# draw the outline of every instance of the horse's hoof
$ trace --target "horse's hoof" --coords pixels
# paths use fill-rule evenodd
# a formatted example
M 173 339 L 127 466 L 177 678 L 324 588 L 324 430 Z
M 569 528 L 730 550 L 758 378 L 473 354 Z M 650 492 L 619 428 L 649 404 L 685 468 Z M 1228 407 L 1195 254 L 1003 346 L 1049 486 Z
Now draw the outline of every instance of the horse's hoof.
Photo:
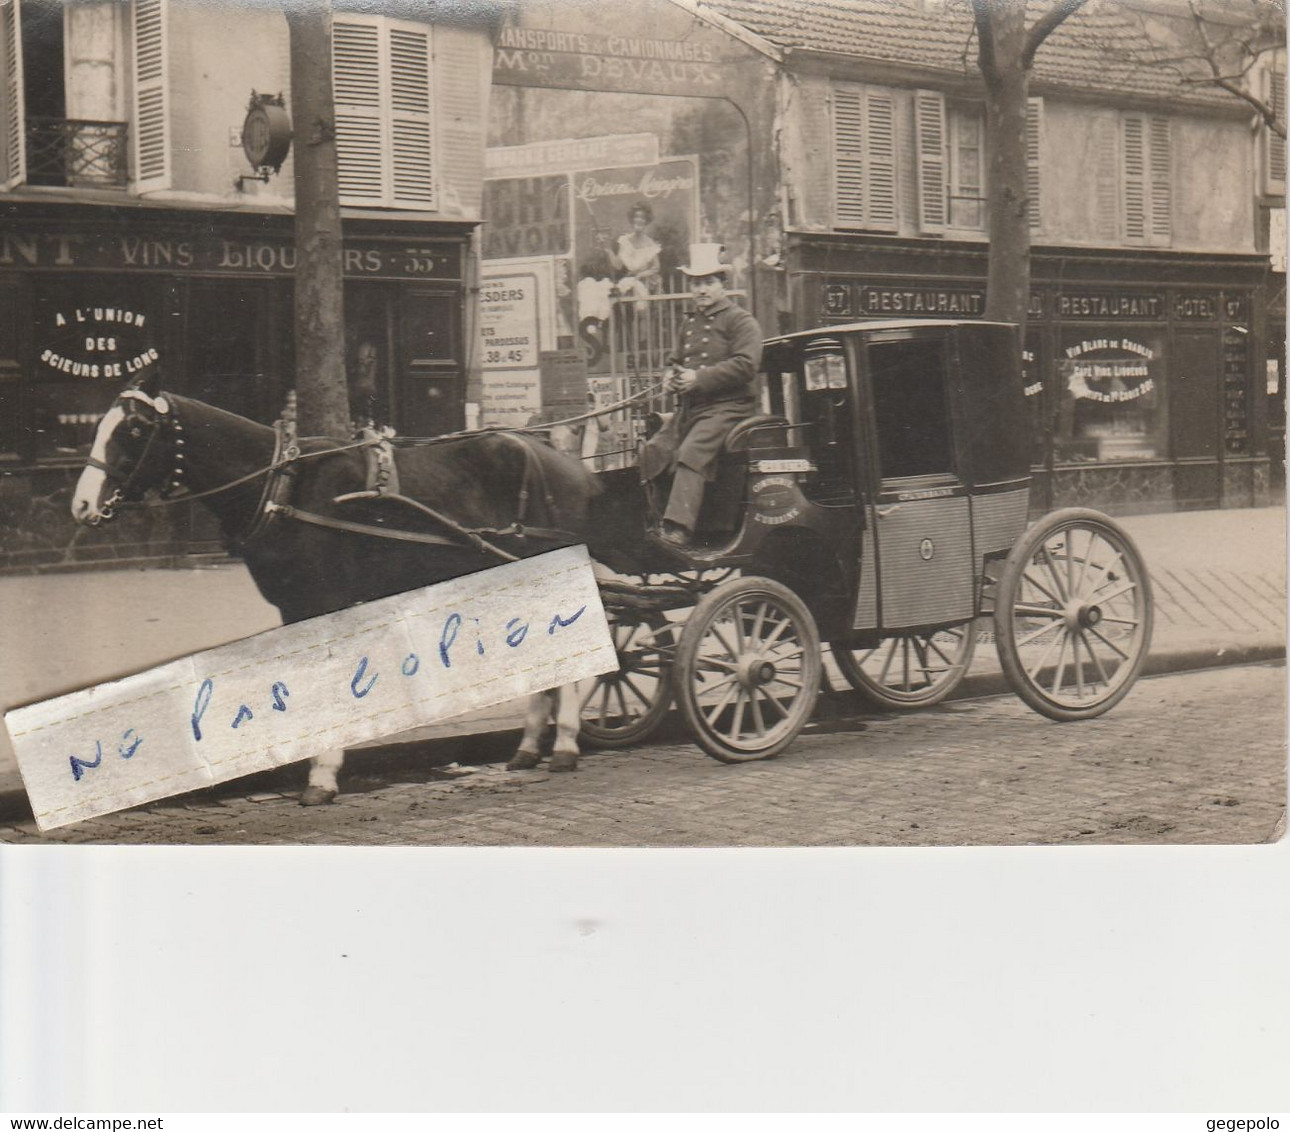
M 578 767 L 578 753 L 560 752 L 552 755 L 548 769 L 552 772 L 565 772 L 576 771 Z
M 518 751 L 506 765 L 506 769 L 512 771 L 529 770 L 534 769 L 539 765 L 541 757 L 538 752 Z
M 305 806 L 315 806 L 328 804 L 333 802 L 337 795 L 337 791 L 333 789 L 328 789 L 311 784 L 306 787 L 300 798 L 300 805 Z

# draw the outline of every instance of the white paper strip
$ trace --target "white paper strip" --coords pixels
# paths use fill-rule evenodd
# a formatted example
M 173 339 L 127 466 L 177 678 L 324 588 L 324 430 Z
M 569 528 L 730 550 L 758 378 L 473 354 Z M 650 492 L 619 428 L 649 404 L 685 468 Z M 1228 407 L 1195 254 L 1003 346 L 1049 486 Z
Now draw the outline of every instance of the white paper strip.
M 614 670 L 617 662 L 586 548 L 573 546 L 268 632 L 116 681 L 8 712 L 5 717 L 38 826 L 48 829 L 393 734 L 509 699 Z

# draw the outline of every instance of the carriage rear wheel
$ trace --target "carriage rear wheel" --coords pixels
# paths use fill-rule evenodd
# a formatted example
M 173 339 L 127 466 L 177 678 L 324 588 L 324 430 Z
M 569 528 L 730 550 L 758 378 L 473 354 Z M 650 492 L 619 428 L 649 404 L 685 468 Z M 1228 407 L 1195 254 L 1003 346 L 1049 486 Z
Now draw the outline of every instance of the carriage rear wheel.
M 959 684 L 970 666 L 975 651 L 976 631 L 974 621 L 945 628 L 899 634 L 884 638 L 877 646 L 867 649 L 850 649 L 836 642 L 830 648 L 842 674 L 856 691 L 876 707 L 901 710 L 927 706 L 943 701 Z
M 1068 721 L 1094 717 L 1110 709 L 1127 695 L 1146 661 L 1152 629 L 1152 605 L 1149 577 L 1139 551 L 1127 533 L 1100 512 L 1070 508 L 1047 516 L 1027 531 L 1009 553 L 1000 578 L 995 605 L 996 640 L 1002 667 L 1013 689 L 1033 709 L 1057 721 Z
M 599 676 L 583 703 L 580 736 L 592 744 L 605 748 L 626 747 L 643 740 L 657 728 L 666 716 L 672 700 L 671 659 L 675 627 L 660 614 L 652 614 L 641 620 L 613 619 L 610 628 L 619 663 L 619 670 Z
M 701 598 L 684 626 L 676 655 L 675 692 L 680 710 L 701 748 L 722 762 L 739 762 L 771 757 L 787 747 L 810 718 L 818 695 L 821 667 L 820 642 L 814 620 L 804 603 L 786 586 L 766 578 L 751 576 L 725 582 Z

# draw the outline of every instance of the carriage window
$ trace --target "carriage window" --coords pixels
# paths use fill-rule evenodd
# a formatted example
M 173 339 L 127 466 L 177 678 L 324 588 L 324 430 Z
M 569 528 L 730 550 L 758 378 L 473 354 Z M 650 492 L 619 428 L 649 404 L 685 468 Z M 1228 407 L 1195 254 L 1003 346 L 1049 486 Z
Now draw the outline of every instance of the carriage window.
M 883 479 L 945 473 L 953 471 L 948 403 L 946 395 L 946 344 L 943 340 L 918 338 L 908 340 L 873 344 L 867 349 L 881 471 Z

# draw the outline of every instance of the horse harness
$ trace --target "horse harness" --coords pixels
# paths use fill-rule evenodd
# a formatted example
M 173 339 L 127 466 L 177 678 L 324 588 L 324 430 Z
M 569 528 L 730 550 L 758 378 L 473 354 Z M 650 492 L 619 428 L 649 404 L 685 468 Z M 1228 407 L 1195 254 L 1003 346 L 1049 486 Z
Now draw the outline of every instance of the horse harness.
M 554 514 L 555 505 L 533 437 L 495 430 L 453 434 L 444 440 L 457 440 L 480 435 L 496 435 L 519 447 L 524 457 L 515 521 L 505 528 L 468 527 L 399 491 L 394 446 L 388 437 L 369 428 L 355 444 L 303 453 L 292 419 L 274 422 L 275 450 L 270 465 L 216 488 L 196 494 L 170 495 L 184 486 L 184 429 L 164 393 L 154 398 L 139 390 L 126 390 L 120 397 L 145 403 L 157 414 L 145 423 L 151 426 L 144 450 L 133 469 L 126 475 L 92 457 L 86 462 L 104 473 L 117 487 L 107 506 L 127 499 L 167 421 L 174 435 L 174 464 L 160 496 L 166 504 L 185 501 L 224 491 L 260 476 L 266 478 L 260 499 L 247 527 L 234 538 L 235 545 L 244 546 L 259 538 L 280 517 L 324 528 L 391 540 L 441 546 L 467 547 L 511 562 L 521 557 L 495 544 L 492 539 L 529 539 L 566 544 L 578 541 L 578 535 L 566 530 L 527 524 L 526 520 L 532 495 L 539 492 L 549 514 Z M 367 459 L 367 489 L 334 497 L 334 503 L 387 501 L 407 507 L 449 532 L 444 534 L 396 529 L 323 515 L 294 506 L 291 502 L 299 462 L 351 449 L 362 449 Z

